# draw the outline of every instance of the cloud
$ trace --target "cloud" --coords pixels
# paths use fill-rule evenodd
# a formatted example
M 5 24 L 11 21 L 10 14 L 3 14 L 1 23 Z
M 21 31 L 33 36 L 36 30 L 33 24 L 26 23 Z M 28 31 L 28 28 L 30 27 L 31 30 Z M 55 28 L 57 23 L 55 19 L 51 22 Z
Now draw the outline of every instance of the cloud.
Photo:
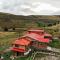
M 36 7 L 31 9 L 35 11 L 35 12 L 43 10 L 46 10 L 49 11 L 47 10 L 51 11 L 49 10 L 54 11 L 58 11 L 58 8 L 55 7 L 49 4 L 45 3 L 41 3 L 37 2 L 38 3 L 35 3 L 32 5 Z
M 8 13 L 16 14 L 16 15 L 51 15 L 53 13 L 58 11 L 60 11 L 60 8 L 56 7 L 57 5 L 55 4 L 57 2 L 55 1 L 55 3 L 52 0 L 41 0 L 41 1 L 40 0 L 0 0 L 0 12 L 7 12 Z M 54 4 L 56 5 L 55 7 Z M 58 1 L 60 1 L 58 0 Z M 53 4 L 54 3 L 54 4 Z
M 58 11 L 53 13 L 51 14 L 53 15 L 60 15 L 60 11 Z

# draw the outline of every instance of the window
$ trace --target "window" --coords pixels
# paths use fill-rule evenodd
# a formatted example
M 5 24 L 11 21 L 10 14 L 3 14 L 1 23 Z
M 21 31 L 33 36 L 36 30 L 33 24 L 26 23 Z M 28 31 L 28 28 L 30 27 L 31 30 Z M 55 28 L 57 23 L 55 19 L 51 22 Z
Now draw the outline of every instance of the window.
M 36 41 L 34 41 L 33 44 L 37 45 L 39 43 Z
M 48 43 L 44 43 L 40 42 L 37 44 L 42 45 L 46 45 Z
M 50 38 L 50 36 L 44 36 L 44 38 Z
M 19 47 L 19 45 L 15 44 L 15 47 Z

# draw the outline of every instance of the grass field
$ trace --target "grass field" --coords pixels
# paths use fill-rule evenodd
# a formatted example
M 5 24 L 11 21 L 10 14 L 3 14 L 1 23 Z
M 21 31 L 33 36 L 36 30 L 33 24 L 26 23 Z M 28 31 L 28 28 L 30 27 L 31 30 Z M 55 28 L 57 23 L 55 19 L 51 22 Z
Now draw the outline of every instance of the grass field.
M 17 32 L 0 32 L 0 51 L 3 50 L 11 45 L 12 43 L 18 36 Z

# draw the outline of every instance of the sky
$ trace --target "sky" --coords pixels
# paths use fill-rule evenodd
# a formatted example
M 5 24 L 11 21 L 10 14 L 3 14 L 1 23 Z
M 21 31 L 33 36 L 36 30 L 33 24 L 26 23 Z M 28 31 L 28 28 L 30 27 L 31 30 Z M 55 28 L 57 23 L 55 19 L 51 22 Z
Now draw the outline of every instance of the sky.
M 60 15 L 60 0 L 0 0 L 0 12 L 11 13 L 11 14 L 20 15 Z

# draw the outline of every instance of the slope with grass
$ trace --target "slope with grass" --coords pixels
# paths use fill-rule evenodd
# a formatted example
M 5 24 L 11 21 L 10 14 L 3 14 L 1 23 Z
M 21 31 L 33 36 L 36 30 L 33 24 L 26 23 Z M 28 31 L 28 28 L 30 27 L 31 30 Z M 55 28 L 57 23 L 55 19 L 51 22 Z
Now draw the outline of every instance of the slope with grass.
M 14 41 L 18 36 L 19 35 L 15 32 L 0 32 L 0 51 L 5 49 L 9 47 L 12 43 L 12 41 Z

